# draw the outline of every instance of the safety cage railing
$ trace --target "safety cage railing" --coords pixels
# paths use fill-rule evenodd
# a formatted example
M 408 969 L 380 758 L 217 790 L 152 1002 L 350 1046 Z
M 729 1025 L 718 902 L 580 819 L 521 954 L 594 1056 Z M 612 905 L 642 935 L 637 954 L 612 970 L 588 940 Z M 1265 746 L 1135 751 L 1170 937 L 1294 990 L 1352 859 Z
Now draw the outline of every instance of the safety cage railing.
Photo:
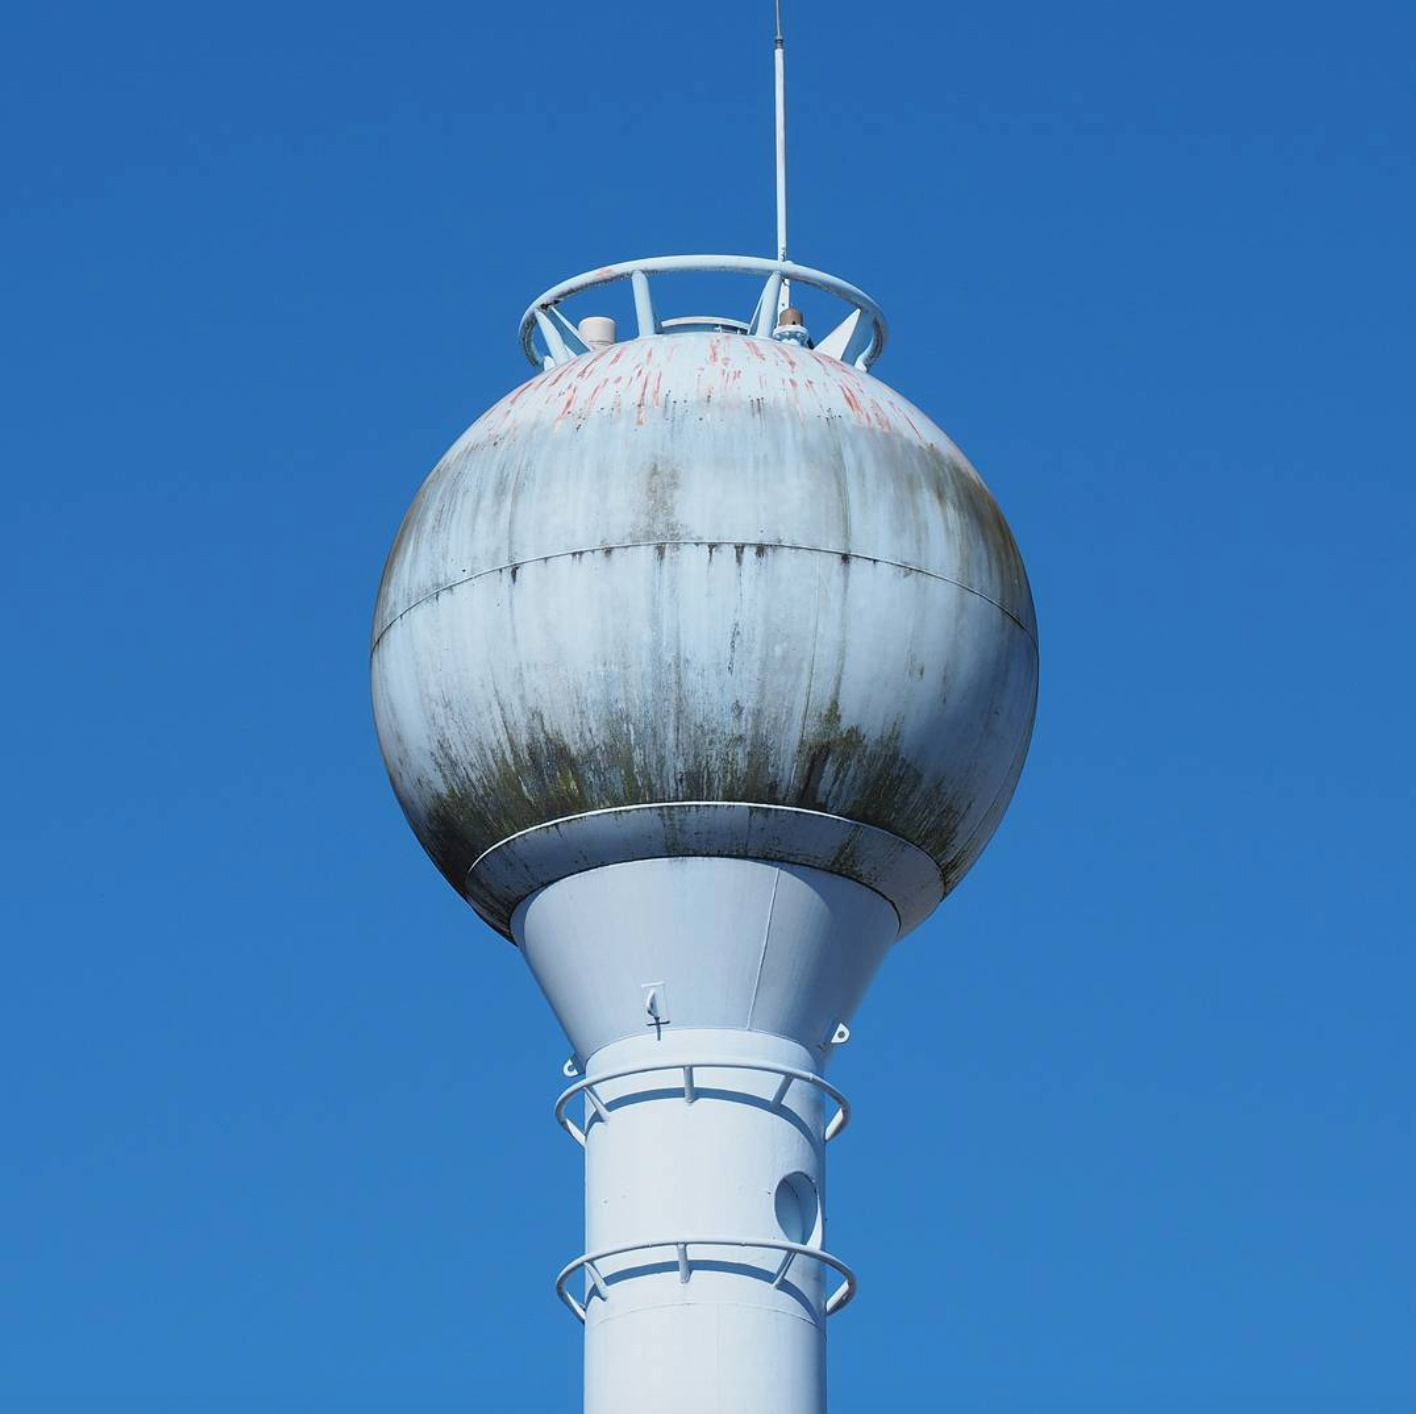
M 521 348 L 533 366 L 545 370 L 590 352 L 593 345 L 560 308 L 563 302 L 589 290 L 628 279 L 632 287 L 637 337 L 643 338 L 709 328 L 767 339 L 793 336 L 791 327 L 778 325 L 785 293 L 794 282 L 825 292 L 850 305 L 850 312 L 823 338 L 811 345 L 816 351 L 865 371 L 881 356 L 889 333 L 880 307 L 863 291 L 833 275 L 784 260 L 735 255 L 684 255 L 654 257 L 604 266 L 558 284 L 536 299 L 522 317 L 519 333 Z M 703 316 L 662 319 L 657 313 L 650 278 L 654 274 L 725 273 L 763 276 L 765 281 L 755 307 L 749 319 Z
M 554 1112 L 557 1123 L 583 1148 L 588 1144 L 587 1130 L 570 1118 L 566 1109 L 574 1098 L 583 1095 L 596 1121 L 611 1124 L 615 1099 L 602 1098 L 596 1087 L 645 1075 L 677 1073 L 682 1102 L 690 1106 L 722 1091 L 701 1089 L 699 1071 L 740 1071 L 776 1076 L 779 1081 L 768 1103 L 780 1110 L 794 1084 L 805 1084 L 830 1098 L 838 1108 L 823 1128 L 823 1142 L 829 1142 L 847 1128 L 852 1114 L 849 1101 L 839 1089 L 812 1071 L 773 1062 L 729 1057 L 693 1057 L 606 1070 L 581 1077 L 558 1097 Z M 775 1238 L 678 1237 L 605 1248 L 583 1254 L 565 1267 L 556 1278 L 556 1295 L 582 1323 L 586 1318 L 586 1304 L 571 1294 L 567 1284 L 577 1272 L 585 1271 L 593 1295 L 609 1302 L 612 1280 L 601 1269 L 599 1263 L 635 1253 L 673 1249 L 681 1284 L 688 1285 L 693 1271 L 692 1248 L 709 1248 L 771 1251 L 782 1254 L 774 1270 L 760 1273 L 775 1289 L 782 1286 L 797 1258 L 809 1259 L 836 1272 L 843 1281 L 825 1301 L 822 1315 L 831 1316 L 850 1302 L 857 1292 L 857 1278 L 846 1264 L 825 1249 Z
M 641 1242 L 601 1249 L 583 1254 L 563 1269 L 556 1279 L 556 1294 L 582 1324 L 587 1318 L 587 1305 L 569 1293 L 568 1283 L 577 1272 L 585 1271 L 593 1296 L 610 1303 L 612 1282 L 601 1270 L 599 1264 L 616 1257 L 672 1249 L 676 1257 L 680 1284 L 689 1285 L 693 1268 L 691 1252 L 694 1248 L 747 1249 L 777 1252 L 783 1254 L 773 1270 L 762 1269 L 761 1276 L 779 1289 L 786 1281 L 792 1266 L 798 1258 L 810 1259 L 834 1271 L 842 1278 L 841 1285 L 825 1300 L 823 1314 L 829 1317 L 844 1308 L 855 1296 L 858 1288 L 855 1275 L 843 1261 L 822 1249 L 778 1239 L 691 1237 Z
M 583 1077 L 563 1092 L 557 1100 L 554 1113 L 557 1123 L 584 1148 L 587 1141 L 586 1131 L 567 1115 L 566 1110 L 571 1100 L 582 1093 L 599 1121 L 607 1123 L 611 1120 L 613 1101 L 607 1102 L 596 1091 L 596 1087 L 636 1076 L 664 1072 L 680 1072 L 684 1103 L 693 1104 L 700 1097 L 696 1072 L 706 1070 L 734 1070 L 764 1073 L 779 1076 L 779 1083 L 770 1102 L 773 1108 L 781 1108 L 793 1084 L 802 1083 L 821 1091 L 836 1104 L 837 1110 L 825 1126 L 823 1137 L 827 1143 L 844 1131 L 850 1122 L 851 1110 L 849 1102 L 842 1092 L 814 1072 L 771 1062 L 726 1058 L 694 1058 L 621 1068 Z

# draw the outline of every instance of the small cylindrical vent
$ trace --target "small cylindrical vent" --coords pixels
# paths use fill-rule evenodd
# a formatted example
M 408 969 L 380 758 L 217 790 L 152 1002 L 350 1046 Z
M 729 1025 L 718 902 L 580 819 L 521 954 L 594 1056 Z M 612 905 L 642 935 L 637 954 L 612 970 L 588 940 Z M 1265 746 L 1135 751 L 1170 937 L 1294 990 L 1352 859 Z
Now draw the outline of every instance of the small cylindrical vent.
M 591 350 L 603 349 L 616 343 L 616 324 L 613 318 L 605 316 L 588 316 L 579 322 L 578 329 L 582 338 Z

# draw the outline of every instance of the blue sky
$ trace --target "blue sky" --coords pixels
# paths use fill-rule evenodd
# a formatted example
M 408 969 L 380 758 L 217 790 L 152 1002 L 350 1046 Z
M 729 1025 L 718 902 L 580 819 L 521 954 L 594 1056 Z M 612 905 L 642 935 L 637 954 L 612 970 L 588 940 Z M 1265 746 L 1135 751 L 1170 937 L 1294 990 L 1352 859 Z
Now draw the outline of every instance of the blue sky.
M 551 1277 L 580 1246 L 578 1153 L 549 1120 L 565 1048 L 516 953 L 480 926 L 422 858 L 385 783 L 367 707 L 367 634 L 382 557 L 422 476 L 467 422 L 522 378 L 515 321 L 538 291 L 577 271 L 639 254 L 771 248 L 770 4 L 376 7 L 254 3 L 235 8 L 20 4 L 0 32 L 7 644 L 0 1132 L 0 1408 L 22 1414 L 345 1414 L 578 1408 L 579 1330 L 553 1300 Z M 833 1407 L 1022 1414 L 1393 1411 L 1416 1408 L 1416 968 L 1412 850 L 1412 366 L 1416 21 L 1402 5 L 789 4 L 794 254 L 869 289 L 892 317 L 892 345 L 876 371 L 946 426 L 991 482 L 1027 556 L 1041 623 L 1044 683 L 1034 749 L 1009 818 L 973 876 L 888 963 L 834 1075 L 858 1115 L 832 1160 L 831 1244 L 861 1272 L 863 1296 L 832 1328 Z

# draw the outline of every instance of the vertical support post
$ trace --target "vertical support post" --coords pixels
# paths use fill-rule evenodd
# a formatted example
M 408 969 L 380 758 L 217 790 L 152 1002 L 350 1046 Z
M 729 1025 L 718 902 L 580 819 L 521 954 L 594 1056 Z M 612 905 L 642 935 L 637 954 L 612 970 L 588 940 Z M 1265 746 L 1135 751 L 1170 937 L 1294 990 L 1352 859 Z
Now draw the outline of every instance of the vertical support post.
M 789 1251 L 783 1255 L 772 1283 L 774 1289 L 780 1288 L 785 1280 L 797 1254 Z
M 776 27 L 774 50 L 777 250 L 777 259 L 784 262 L 787 258 L 786 122 L 784 42 L 781 13 L 781 0 L 775 0 Z M 784 279 L 781 284 L 778 296 L 777 315 L 786 309 L 790 301 L 790 282 Z
M 636 269 L 631 274 L 631 283 L 634 299 L 638 337 L 642 338 L 657 334 L 659 330 L 659 324 L 654 311 L 648 278 L 643 270 Z
M 760 338 L 770 338 L 776 326 L 781 307 L 780 294 L 786 283 L 779 270 L 774 270 L 768 277 L 754 314 L 750 327 L 751 335 Z

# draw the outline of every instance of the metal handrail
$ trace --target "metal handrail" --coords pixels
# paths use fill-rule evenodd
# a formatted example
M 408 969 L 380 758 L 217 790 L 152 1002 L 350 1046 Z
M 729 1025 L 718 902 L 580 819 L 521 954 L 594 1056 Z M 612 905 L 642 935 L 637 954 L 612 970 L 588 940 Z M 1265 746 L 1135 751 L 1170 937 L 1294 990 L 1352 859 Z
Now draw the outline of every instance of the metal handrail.
M 756 274 L 767 279 L 748 328 L 749 336 L 771 338 L 776 325 L 778 296 L 785 282 L 798 282 L 835 296 L 852 306 L 852 313 L 815 346 L 819 350 L 865 371 L 881 357 L 889 330 L 882 309 L 863 291 L 836 276 L 788 261 L 741 255 L 682 255 L 655 257 L 607 265 L 562 282 L 541 295 L 524 313 L 518 330 L 521 347 L 528 360 L 537 368 L 552 367 L 590 351 L 577 329 L 557 308 L 563 301 L 586 290 L 628 279 L 633 285 L 638 338 L 661 334 L 665 327 L 655 314 L 648 278 L 651 274 L 692 272 Z M 544 353 L 536 348 L 535 336 L 539 332 L 545 347 Z
M 585 1269 L 596 1293 L 603 1301 L 610 1301 L 608 1285 L 597 1263 L 610 1258 L 663 1248 L 674 1248 L 677 1254 L 680 1284 L 687 1285 L 691 1275 L 689 1247 L 720 1247 L 776 1251 L 785 1254 L 772 1279 L 773 1288 L 780 1288 L 797 1257 L 806 1257 L 832 1269 L 842 1278 L 842 1284 L 826 1300 L 823 1313 L 829 1317 L 845 1307 L 857 1295 L 858 1285 L 854 1272 L 842 1261 L 823 1249 L 777 1239 L 742 1239 L 693 1237 L 634 1243 L 585 1253 L 563 1269 L 556 1279 L 556 1293 L 582 1324 L 586 1319 L 586 1305 L 568 1293 L 567 1283 L 576 1272 Z
M 851 1116 L 850 1103 L 842 1092 L 814 1072 L 771 1062 L 746 1060 L 738 1058 L 694 1058 L 643 1064 L 583 1077 L 559 1096 L 554 1111 L 557 1123 L 584 1148 L 586 1144 L 586 1132 L 565 1114 L 567 1105 L 577 1094 L 585 1093 L 598 1118 L 605 1123 L 610 1122 L 610 1111 L 594 1090 L 594 1086 L 634 1076 L 674 1070 L 683 1072 L 683 1099 L 690 1105 L 698 1099 L 694 1071 L 698 1069 L 737 1069 L 778 1075 L 781 1079 L 772 1101 L 773 1107 L 780 1107 L 792 1083 L 799 1080 L 820 1090 L 836 1103 L 838 1110 L 825 1127 L 823 1141 L 829 1142 L 848 1127 Z

